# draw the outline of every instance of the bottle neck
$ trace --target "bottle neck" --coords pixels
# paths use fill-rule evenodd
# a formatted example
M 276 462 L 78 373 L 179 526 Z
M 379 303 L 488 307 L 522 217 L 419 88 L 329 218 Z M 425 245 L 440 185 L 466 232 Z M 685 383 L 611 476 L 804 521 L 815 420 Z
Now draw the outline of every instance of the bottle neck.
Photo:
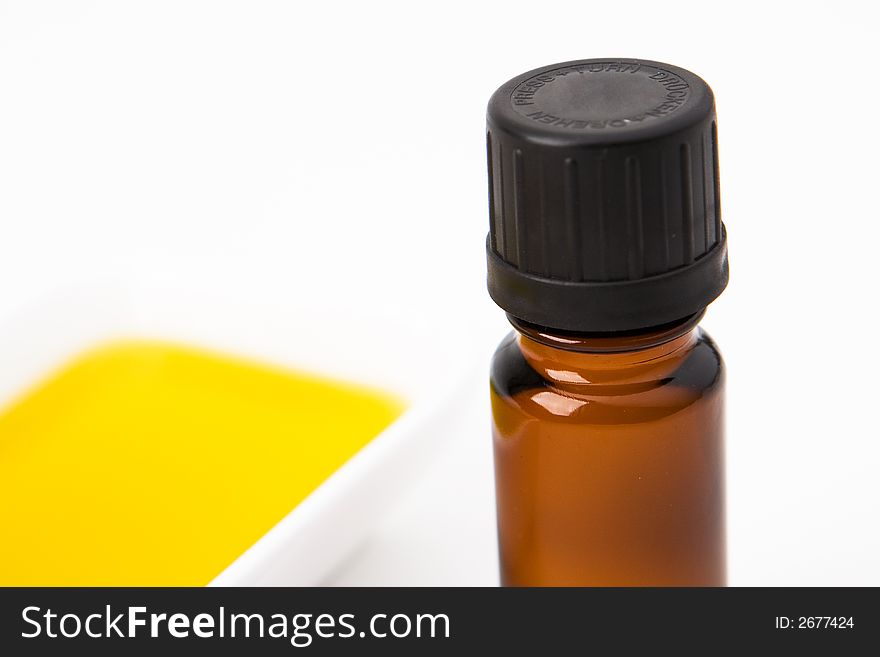
M 509 315 L 509 320 L 517 332 L 517 340 L 522 354 L 531 367 L 545 378 L 563 386 L 603 383 L 625 383 L 657 379 L 674 370 L 684 355 L 696 344 L 698 337 L 698 324 L 704 312 L 700 312 L 681 321 L 645 330 L 603 334 L 581 334 L 564 332 L 528 324 Z

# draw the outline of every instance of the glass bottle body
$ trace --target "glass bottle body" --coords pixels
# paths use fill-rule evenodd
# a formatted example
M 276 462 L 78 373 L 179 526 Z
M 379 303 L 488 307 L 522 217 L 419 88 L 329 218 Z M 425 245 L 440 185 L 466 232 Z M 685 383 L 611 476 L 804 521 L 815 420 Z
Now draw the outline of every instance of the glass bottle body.
M 518 586 L 717 586 L 725 584 L 723 400 L 724 365 L 712 340 L 696 325 L 699 315 L 679 324 L 644 333 L 603 337 L 556 334 L 512 320 L 516 329 L 501 343 L 493 359 L 491 381 L 499 543 L 502 585 Z

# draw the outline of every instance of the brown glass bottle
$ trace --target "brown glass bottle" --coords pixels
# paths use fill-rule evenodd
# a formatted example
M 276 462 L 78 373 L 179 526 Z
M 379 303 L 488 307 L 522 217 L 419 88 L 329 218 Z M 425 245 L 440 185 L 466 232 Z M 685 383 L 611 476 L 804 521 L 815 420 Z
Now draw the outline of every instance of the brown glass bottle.
M 508 315 L 515 330 L 494 354 L 491 383 L 501 577 L 505 585 L 709 586 L 725 584 L 723 401 L 724 373 L 719 351 L 697 325 L 707 306 L 720 295 L 729 281 L 726 232 L 720 213 L 716 116 L 712 90 L 696 74 L 668 64 L 636 59 L 589 59 L 544 66 L 511 79 L 492 94 L 487 113 L 490 228 L 486 246 L 489 295 Z
M 604 337 L 549 332 L 513 319 L 515 330 L 499 347 L 492 363 L 491 383 L 501 577 L 504 585 L 679 586 L 716 586 L 725 584 L 723 425 L 723 362 L 716 347 L 693 319 L 651 331 Z

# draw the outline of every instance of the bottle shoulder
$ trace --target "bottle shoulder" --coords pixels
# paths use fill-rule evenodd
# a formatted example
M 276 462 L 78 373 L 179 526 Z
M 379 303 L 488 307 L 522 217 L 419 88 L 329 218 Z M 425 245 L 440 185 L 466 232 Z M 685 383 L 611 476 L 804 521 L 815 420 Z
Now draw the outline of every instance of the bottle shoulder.
M 593 369 L 581 359 L 570 370 L 558 365 L 565 362 L 565 354 L 554 360 L 554 369 L 538 366 L 527 358 L 515 331 L 508 335 L 499 345 L 492 359 L 490 379 L 494 403 L 504 403 L 515 406 L 527 414 L 536 417 L 562 416 L 569 418 L 576 415 L 588 422 L 619 422 L 623 413 L 627 422 L 645 421 L 680 410 L 700 400 L 717 397 L 724 380 L 724 363 L 718 347 L 706 332 L 698 328 L 687 346 L 664 358 L 640 363 L 636 368 L 629 364 L 616 368 L 603 359 L 601 368 Z

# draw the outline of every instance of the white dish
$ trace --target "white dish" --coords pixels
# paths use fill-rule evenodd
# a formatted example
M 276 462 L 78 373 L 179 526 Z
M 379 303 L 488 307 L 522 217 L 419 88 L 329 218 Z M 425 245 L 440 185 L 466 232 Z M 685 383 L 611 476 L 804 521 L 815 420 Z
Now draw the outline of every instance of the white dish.
M 103 341 L 127 336 L 166 339 L 369 384 L 400 395 L 409 401 L 409 409 L 213 580 L 212 585 L 313 585 L 322 583 L 329 572 L 370 534 L 428 465 L 455 425 L 454 409 L 470 391 L 463 383 L 469 375 L 467 345 L 452 343 L 442 329 L 392 309 L 352 318 L 329 306 L 292 302 L 270 303 L 225 295 L 192 294 L 166 288 L 116 290 L 79 285 L 69 292 L 55 295 L 0 323 L 0 408 L 81 351 Z

